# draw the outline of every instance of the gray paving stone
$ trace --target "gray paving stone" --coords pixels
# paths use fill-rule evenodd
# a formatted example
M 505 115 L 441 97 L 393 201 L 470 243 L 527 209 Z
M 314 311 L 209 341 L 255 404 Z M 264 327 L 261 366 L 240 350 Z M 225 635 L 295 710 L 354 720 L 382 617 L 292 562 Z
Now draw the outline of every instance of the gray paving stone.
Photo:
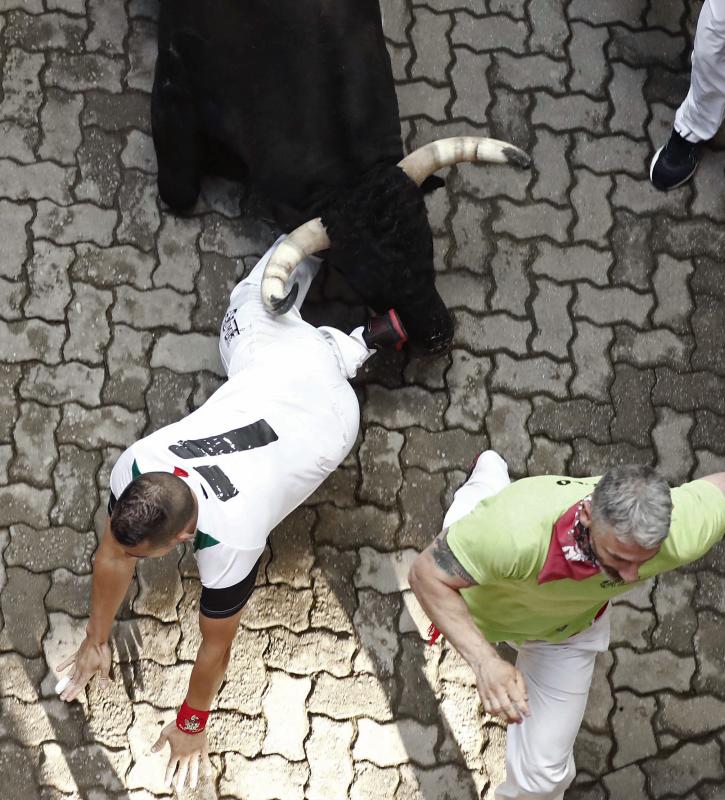
M 532 116 L 533 125 L 544 125 L 557 131 L 567 132 L 573 129 L 583 129 L 593 133 L 605 133 L 605 120 L 608 106 L 604 103 L 595 101 L 582 94 L 572 94 L 559 97 L 543 91 L 535 93 L 535 104 Z
M 537 280 L 537 293 L 532 305 L 538 331 L 532 341 L 532 346 L 535 351 L 546 352 L 557 358 L 568 358 L 567 346 L 573 335 L 573 326 L 568 312 L 568 308 L 572 295 L 571 287 L 563 287 L 545 279 Z
M 609 793 L 610 797 L 646 797 L 645 781 L 645 777 L 640 768 L 636 765 L 630 765 L 603 777 L 603 782 Z
M 612 258 L 610 254 L 596 250 L 588 245 L 579 245 L 561 248 L 546 242 L 539 242 L 538 247 L 538 254 L 532 265 L 532 271 L 537 274 L 546 276 L 559 281 L 585 280 L 600 285 L 607 285 L 607 274 L 612 262 Z
M 531 412 L 531 406 L 528 400 L 514 400 L 503 394 L 493 394 L 491 398 L 491 408 L 486 418 L 486 427 L 488 431 L 491 448 L 500 453 L 505 453 L 511 475 L 524 475 L 526 470 L 526 462 L 531 451 L 531 446 L 526 429 L 527 420 Z
M 358 760 L 366 760 L 383 767 L 404 763 L 411 759 L 420 764 L 431 766 L 436 762 L 433 750 L 438 730 L 435 726 L 424 726 L 412 720 L 402 720 L 395 724 L 379 724 L 372 720 L 362 719 L 358 723 L 358 736 L 353 751 L 353 759 Z
M 679 411 L 691 411 L 707 409 L 721 415 L 725 414 L 725 398 L 722 391 L 725 386 L 725 380 L 705 372 L 692 372 L 685 374 L 678 373 L 665 366 L 656 370 L 657 381 L 652 391 L 652 401 L 658 405 L 667 405 Z
M 546 475 L 550 474 L 559 475 L 567 474 L 567 463 L 573 452 L 570 445 L 552 442 L 543 437 L 532 437 L 532 450 L 527 462 L 527 475 Z
M 46 85 L 59 87 L 64 89 L 79 91 L 90 89 L 99 89 L 112 93 L 120 93 L 122 89 L 121 79 L 124 69 L 124 63 L 119 59 L 91 53 L 77 55 L 50 52 L 47 58 L 47 65 L 44 75 Z
M 141 413 L 132 413 L 123 408 L 115 406 L 104 406 L 98 409 L 85 409 L 74 402 L 64 405 L 62 419 L 56 433 L 59 442 L 76 444 L 82 447 L 95 447 L 111 445 L 124 448 L 138 438 L 144 425 L 144 419 Z
M 0 200 L 0 275 L 9 278 L 16 278 L 21 276 L 22 266 L 28 255 L 26 225 L 32 219 L 33 211 L 29 205 Z
M 50 471 L 57 459 L 54 434 L 60 419 L 60 411 L 54 408 L 49 409 L 36 403 L 22 403 L 19 408 L 19 415 L 14 431 L 15 456 L 9 471 L 12 479 L 42 486 L 50 486 Z
M 617 769 L 640 760 L 658 754 L 658 748 L 651 722 L 656 710 L 655 698 L 649 697 L 641 697 L 628 691 L 618 691 L 616 695 L 616 705 L 612 720 L 612 727 L 617 747 L 617 751 L 612 760 L 613 766 Z
M 16 651 L 25 657 L 36 657 L 42 653 L 40 644 L 47 627 L 46 615 L 43 606 L 43 597 L 48 590 L 50 583 L 48 576 L 44 574 L 35 574 L 20 567 L 10 567 L 6 569 L 7 581 L 0 598 L 0 606 L 5 624 L 0 634 L 0 649 Z
M 362 482 L 360 488 L 360 499 L 365 502 L 370 502 L 384 506 L 390 507 L 395 505 L 397 493 L 402 483 L 402 474 L 399 461 L 399 455 L 404 443 L 403 435 L 395 431 L 390 431 L 377 425 L 368 425 L 359 453 L 359 457 L 362 470 Z
M 194 333 L 190 333 L 183 336 L 175 333 L 163 333 L 158 338 L 152 352 L 151 367 L 166 367 L 175 372 L 188 373 L 195 373 L 199 370 L 210 370 L 219 375 L 223 374 L 218 352 L 218 336 L 207 336 Z
M 673 36 L 661 30 L 633 30 L 617 25 L 610 28 L 612 34 L 609 49 L 609 57 L 614 60 L 621 60 L 630 65 L 636 67 L 647 65 L 665 66 L 674 69 L 680 67 L 685 50 L 683 36 Z
M 445 273 L 437 278 L 437 288 L 444 302 L 449 309 L 458 308 L 465 308 L 473 312 L 483 313 L 486 309 L 486 296 L 490 289 L 489 282 L 480 276 L 458 271 Z
M 107 131 L 123 131 L 130 128 L 136 128 L 150 133 L 150 121 L 148 111 L 148 98 L 141 93 L 124 93 L 116 95 L 100 91 L 90 91 L 85 93 L 86 102 L 81 119 L 81 123 L 84 127 L 96 125 Z
M 34 246 L 34 254 L 27 265 L 30 294 L 24 306 L 24 314 L 29 317 L 42 317 L 47 320 L 58 321 L 65 319 L 65 309 L 71 298 L 71 291 L 67 271 L 74 257 L 72 247 L 58 247 L 48 241 L 35 241 Z
M 532 250 L 530 245 L 503 237 L 498 237 L 496 244 L 496 251 L 491 260 L 491 269 L 495 289 L 491 298 L 490 303 L 492 309 L 507 311 L 515 315 L 522 315 L 525 311 L 525 305 L 531 289 L 527 276 L 527 267 L 531 258 Z M 540 247 L 551 247 L 547 243 Z
M 434 120 L 444 120 L 446 116 L 446 106 L 451 98 L 450 90 L 446 88 L 438 88 L 433 86 L 425 80 L 416 80 L 397 85 L 396 90 L 400 116 L 401 119 L 423 115 Z
M 656 213 L 674 216 L 684 216 L 689 193 L 687 189 L 676 192 L 667 193 L 654 191 L 649 180 L 643 179 L 638 180 L 623 174 L 614 175 L 615 187 L 612 197 L 612 208 L 624 208 L 639 214 Z
M 116 5 L 102 0 L 88 0 L 89 31 L 85 41 L 85 49 L 90 52 L 100 50 L 109 54 L 123 53 L 123 42 L 128 30 L 128 23 L 126 13 Z
M 562 398 L 567 396 L 567 384 L 571 376 L 571 365 L 567 363 L 563 364 L 555 361 L 547 356 L 541 356 L 522 359 L 514 359 L 505 354 L 499 354 L 494 359 L 495 367 L 491 380 L 492 390 L 508 390 L 515 396 L 527 396 L 540 392 Z
M 90 613 L 91 575 L 81 576 L 62 568 L 54 570 L 51 576 L 51 587 L 44 599 L 45 608 L 49 611 L 62 612 L 73 616 L 87 618 Z M 92 545 L 95 547 L 95 537 Z
M 514 56 L 506 52 L 502 52 L 493 57 L 495 80 L 508 86 L 515 91 L 525 91 L 536 88 L 544 88 L 556 93 L 564 91 L 564 79 L 568 70 L 565 62 L 556 60 L 547 55 Z M 539 49 L 535 41 L 537 32 L 536 27 L 530 45 L 534 50 Z M 543 20 L 534 20 L 534 25 Z M 546 52 L 553 52 L 550 48 Z
M 73 298 L 68 308 L 67 317 L 70 334 L 63 348 L 63 357 L 67 360 L 77 360 L 92 364 L 102 364 L 104 351 L 110 337 L 110 330 L 106 316 L 108 307 L 113 299 L 110 292 L 97 289 L 89 284 L 77 282 L 73 284 Z
M 403 387 L 392 391 L 382 387 L 372 385 L 367 388 L 367 401 L 361 413 L 365 424 L 376 423 L 389 428 L 398 429 L 416 425 L 432 430 L 440 430 L 442 426 L 442 417 L 448 403 L 447 398 L 443 392 L 429 392 L 418 387 Z
M 154 238 L 160 224 L 160 216 L 157 205 L 157 190 L 155 178 L 134 170 L 125 170 L 118 197 L 121 210 L 121 220 L 116 231 L 116 237 L 120 243 L 134 245 L 147 253 L 155 245 Z
M 614 704 L 614 695 L 607 679 L 607 675 L 611 669 L 613 662 L 613 655 L 609 650 L 597 655 L 583 723 L 586 728 L 597 733 L 609 733 L 609 716 Z
M 514 20 L 505 15 L 491 15 L 484 17 L 476 17 L 466 9 L 455 15 L 456 23 L 451 34 L 451 38 L 454 45 L 464 45 L 476 52 L 501 49 L 502 48 L 515 53 L 523 53 L 525 49 L 525 42 L 527 35 L 526 25 L 522 21 Z
M 633 140 L 626 135 L 615 135 L 604 137 L 593 136 L 586 132 L 579 132 L 574 135 L 575 146 L 572 155 L 572 162 L 574 166 L 583 166 L 596 173 L 610 174 L 614 172 L 627 172 L 636 175 L 641 175 L 643 167 L 651 153 L 646 143 Z
M 190 319 L 195 300 L 193 294 L 182 294 L 174 290 L 166 288 L 139 290 L 129 286 L 120 286 L 116 293 L 116 301 L 112 312 L 114 321 L 147 329 L 160 328 L 170 328 L 182 331 L 188 330 L 190 326 Z
M 447 46 L 443 46 L 447 34 L 453 26 L 453 18 L 448 14 L 440 14 L 423 7 L 416 7 L 413 12 L 413 26 L 409 33 L 416 54 L 411 66 L 411 78 L 425 78 L 434 83 L 444 83 L 447 77 L 446 71 L 451 61 L 452 54 Z
M 27 284 L 23 281 L 10 282 L 0 278 L 0 317 L 8 321 L 14 321 L 21 320 L 23 316 L 21 312 L 21 308 L 28 293 L 28 289 Z
M 0 118 L 13 120 L 23 125 L 32 125 L 38 123 L 37 114 L 43 99 L 43 93 L 40 84 L 40 73 L 46 64 L 43 53 L 28 53 L 19 48 L 10 48 L 7 52 L 4 65 L 2 82 L 3 98 L 0 104 Z M 8 185 L 3 181 L 4 186 Z
M 631 689 L 638 693 L 642 693 L 670 689 L 679 692 L 688 691 L 695 669 L 695 661 L 692 656 L 680 657 L 666 650 L 638 653 L 626 648 L 617 648 L 615 651 L 616 663 L 611 677 L 615 688 Z
M 694 457 L 689 442 L 689 436 L 693 423 L 691 416 L 682 414 L 667 408 L 657 409 L 657 422 L 652 432 L 652 437 L 657 454 L 657 470 L 673 485 L 678 485 L 686 480 L 694 464 Z
M 481 233 L 483 223 L 490 213 L 490 206 L 477 203 L 463 196 L 458 203 L 451 222 L 456 244 L 451 259 L 451 266 L 464 268 L 477 273 L 484 272 L 486 258 L 490 247 L 486 240 L 482 240 Z
M 630 604 L 622 602 L 614 602 L 611 608 L 612 634 L 611 645 L 620 645 L 632 647 L 636 649 L 643 649 L 651 647 L 651 639 L 650 634 L 655 626 L 656 620 L 654 615 L 650 609 L 643 610 L 634 608 Z
M 333 719 L 342 720 L 354 717 L 364 717 L 382 722 L 392 719 L 388 697 L 384 689 L 384 683 L 377 680 L 371 675 L 363 673 L 340 679 L 323 672 L 314 683 L 308 702 L 308 712 L 315 714 L 323 714 Z
M 616 339 L 611 351 L 612 357 L 615 361 L 625 361 L 632 362 L 637 366 L 645 367 L 666 364 L 678 369 L 686 369 L 689 362 L 689 357 L 692 347 L 691 338 L 679 337 L 666 328 L 660 328 L 649 331 L 639 331 L 628 326 L 621 325 L 616 327 Z
M 311 723 L 311 734 L 305 745 L 306 758 L 310 766 L 310 779 L 306 795 L 312 800 L 347 800 L 349 788 L 354 776 L 352 761 L 350 751 L 354 734 L 353 725 L 349 722 L 333 722 L 323 717 L 313 717 Z
M 93 242 L 101 246 L 108 246 L 112 243 L 113 230 L 117 220 L 117 212 L 111 209 L 105 210 L 89 203 L 79 203 L 71 205 L 59 205 L 47 200 L 41 200 L 37 206 L 37 215 L 33 223 L 33 231 L 36 238 L 49 238 L 57 244 L 69 244 L 86 241 Z
M 315 692 L 323 679 L 330 675 L 341 678 L 351 675 L 353 655 L 356 649 L 356 642 L 350 637 L 344 637 L 322 630 L 318 630 L 297 634 L 282 628 L 274 628 L 269 631 L 269 646 L 265 653 L 265 662 L 268 666 L 296 675 L 312 675 L 320 673 L 312 691 Z M 308 704 L 312 702 L 313 694 L 308 699 Z
M 645 123 L 648 116 L 648 111 L 643 94 L 643 87 L 647 77 L 646 69 L 633 69 L 621 63 L 613 63 L 612 68 L 614 74 L 609 85 L 609 91 L 615 111 L 609 122 L 610 131 L 624 133 L 636 138 L 643 138 L 645 131 Z
M 597 778 L 609 771 L 608 763 L 613 747 L 613 741 L 609 735 L 603 736 L 581 729 L 574 746 L 574 757 L 579 770 Z
M 195 277 L 200 268 L 199 255 L 195 246 L 201 231 L 199 221 L 175 218 L 168 216 L 164 218 L 158 239 L 159 264 L 153 275 L 154 286 L 169 286 L 183 292 L 188 292 L 194 289 Z
M 4 194 L 12 200 L 22 201 L 30 199 L 35 200 L 41 200 L 47 198 L 59 203 L 70 203 L 70 188 L 74 179 L 75 169 L 62 167 L 50 161 L 43 161 L 32 164 L 19 164 L 7 159 L 1 159 L 0 164 L 0 183 L 5 187 Z
M 627 2 L 627 0 L 603 0 L 593 7 L 584 0 L 573 0 L 566 11 L 570 19 L 584 19 L 591 24 L 598 25 L 620 22 L 630 26 L 636 26 L 640 23 L 647 8 L 646 0 L 635 0 L 635 2 Z
M 126 83 L 130 88 L 150 93 L 153 85 L 153 78 L 157 52 L 156 40 L 156 25 L 143 20 L 134 20 L 131 26 L 130 34 L 127 43 L 130 68 L 126 76 Z
M 100 393 L 104 378 L 103 369 L 94 369 L 78 362 L 71 361 L 52 367 L 41 364 L 35 364 L 29 367 L 19 388 L 20 395 L 26 399 L 36 400 L 47 405 L 60 405 L 69 401 L 75 401 L 90 406 L 98 405 L 100 401 Z
M 628 443 L 619 442 L 605 445 L 597 445 L 584 438 L 573 441 L 574 455 L 570 462 L 571 474 L 575 476 L 584 476 L 601 475 L 609 469 L 619 465 L 638 464 L 647 464 L 652 466 L 655 458 L 654 453 L 651 449 L 636 447 Z
M 576 182 L 571 193 L 571 201 L 577 215 L 577 220 L 573 230 L 573 237 L 575 241 L 586 240 L 600 246 L 607 244 L 607 236 L 613 224 L 613 219 L 609 204 L 609 196 L 612 186 L 611 176 L 596 176 L 586 170 L 575 170 Z
M 567 229 L 571 222 L 572 216 L 570 209 L 559 209 L 548 203 L 541 202 L 533 206 L 518 206 L 504 199 L 497 201 L 498 213 L 493 222 L 493 231 L 499 233 L 506 233 L 516 238 L 523 239 L 539 237 L 547 237 L 562 243 L 567 241 Z
M 408 432 L 401 456 L 404 467 L 413 466 L 432 472 L 439 472 L 446 469 L 457 468 L 466 471 L 476 453 L 486 448 L 487 442 L 485 435 L 474 435 L 462 429 L 455 429 L 434 433 L 418 428 L 413 428 Z M 514 407 L 526 405 L 528 408 L 528 403 L 512 401 Z M 499 412 L 499 416 L 506 416 L 507 408 Z M 498 425 L 494 424 L 497 430 L 503 430 Z M 489 414 L 496 410 L 495 407 Z
M 11 363 L 32 360 L 42 361 L 48 364 L 57 364 L 60 360 L 60 351 L 65 335 L 65 327 L 59 324 L 51 324 L 38 320 L 21 321 L 5 323 L 0 321 L 0 337 L 3 341 L 4 351 L 4 360 Z
M 543 127 L 536 130 L 536 142 L 532 154 L 532 161 L 538 174 L 537 180 L 532 189 L 532 197 L 537 200 L 548 200 L 562 205 L 568 203 L 568 193 L 572 180 L 570 162 L 567 153 L 570 142 L 569 137 L 562 133 L 553 133 Z
M 463 348 L 477 354 L 490 352 L 504 348 L 520 356 L 527 352 L 526 340 L 531 332 L 531 322 L 515 318 L 505 313 L 494 313 L 487 315 L 483 321 L 467 312 L 463 311 L 458 311 L 453 313 L 455 323 L 454 346 Z
M 292 513 L 275 528 L 270 538 L 271 559 L 266 569 L 266 574 L 270 583 L 285 583 L 295 588 L 308 588 L 312 587 L 311 572 L 314 562 L 311 531 L 316 521 L 316 515 L 309 508 L 301 508 Z
M 77 157 L 81 178 L 74 190 L 75 196 L 80 200 L 96 203 L 106 208 L 113 206 L 121 183 L 121 169 L 118 161 L 124 141 L 119 134 L 107 132 L 96 126 L 85 130 L 83 143 L 77 153 Z
M 154 174 L 157 172 L 157 164 L 156 157 L 151 136 L 141 131 L 131 130 L 126 134 L 126 144 L 121 155 L 121 161 L 125 167 L 137 169 L 143 172 L 148 172 Z
M 682 738 L 691 738 L 715 731 L 722 728 L 722 722 L 725 711 L 725 702 L 714 697 L 678 697 L 674 695 L 664 694 L 661 701 L 662 709 L 657 721 L 659 731 L 668 731 Z
M 699 218 L 692 220 L 668 220 L 665 226 L 663 219 L 656 219 L 653 234 L 653 241 L 658 248 L 669 252 L 678 259 L 686 259 L 699 256 L 708 256 L 720 261 L 725 253 L 725 238 L 722 231 L 722 226 L 714 226 L 707 219 Z
M 696 784 L 705 779 L 714 779 L 721 782 L 725 773 L 722 763 L 719 746 L 716 740 L 701 744 L 688 743 L 666 759 L 653 759 L 643 763 L 642 767 L 654 791 L 661 796 L 667 793 L 674 793 L 678 796 L 686 796 Z
M 385 624 L 385 620 L 396 618 L 401 611 L 401 600 L 397 594 L 382 594 L 376 591 L 364 589 L 358 591 L 359 604 L 353 617 L 353 624 L 362 647 L 358 652 L 353 662 L 354 672 L 368 672 L 384 678 L 391 677 L 394 673 L 394 662 L 400 646 L 396 632 Z
M 403 524 L 398 536 L 398 544 L 402 547 L 412 547 L 420 551 L 424 549 L 440 531 L 442 526 L 443 512 L 441 497 L 445 488 L 445 481 L 441 474 L 432 474 L 414 467 L 408 467 L 404 473 L 404 479 L 399 494 L 403 509 Z
M 152 342 L 151 334 L 137 331 L 124 325 L 115 325 L 113 339 L 108 349 L 106 361 L 109 371 L 109 377 L 104 384 L 102 396 L 104 403 L 115 403 L 133 410 L 142 410 L 145 406 L 145 392 L 151 381 L 150 371 L 145 364 Z
M 220 784 L 221 791 L 226 795 L 231 794 L 236 797 L 245 796 L 250 800 L 269 800 L 270 794 L 267 787 L 274 786 L 274 790 L 290 800 L 303 800 L 305 786 L 309 778 L 309 768 L 307 764 L 290 762 L 277 755 L 264 756 L 250 760 L 236 753 L 228 753 L 225 758 L 226 768 Z
M 723 656 L 725 658 L 725 643 L 718 632 L 722 627 L 722 620 L 721 616 L 711 611 L 703 611 L 698 614 L 698 627 L 694 637 L 695 646 L 694 650 L 697 657 L 697 672 L 694 682 L 694 688 L 700 692 L 714 693 L 721 697 L 725 694 L 725 678 L 722 671 Z
M 572 66 L 572 70 L 569 80 L 569 85 L 572 92 L 583 92 L 599 99 L 604 97 L 606 80 L 608 75 L 609 64 L 605 56 L 605 48 L 608 38 L 607 28 L 591 26 L 591 9 L 587 9 L 584 19 L 584 23 L 572 22 L 570 26 L 572 34 L 567 46 L 569 60 Z M 568 12 L 570 17 L 575 15 L 571 6 Z
M 544 434 L 551 439 L 565 442 L 576 436 L 586 436 L 596 442 L 605 443 L 609 440 L 609 427 L 612 417 L 612 410 L 608 405 L 596 404 L 586 400 L 566 400 L 561 402 L 538 396 L 533 402 L 533 411 L 528 422 L 528 430 L 534 434 Z
M 528 152 L 532 146 L 533 130 L 530 123 L 530 109 L 533 103 L 533 96 L 528 93 L 514 92 L 502 87 L 493 91 L 494 101 L 489 112 L 491 135 L 495 138 L 512 143 Z
M 387 38 L 394 42 L 403 43 L 407 42 L 406 31 L 411 21 L 411 14 L 408 6 L 386 0 L 382 0 L 380 4 L 384 33 Z
M 694 427 L 691 432 L 691 439 L 693 447 L 707 447 L 725 455 L 725 419 L 721 418 L 709 411 L 705 410 L 706 411 L 696 412 L 695 417 L 696 422 Z
M 651 220 L 622 210 L 614 212 L 615 225 L 611 235 L 612 250 L 617 258 L 611 277 L 616 284 L 629 284 L 640 290 L 647 290 L 650 285 L 650 275 L 656 264 L 651 242 L 653 224 Z
M 597 288 L 581 282 L 578 286 L 578 295 L 573 307 L 573 312 L 576 317 L 585 317 L 597 324 L 609 324 L 627 321 L 637 327 L 643 327 L 653 306 L 653 299 L 651 294 L 641 294 L 627 288 Z
M 486 380 L 491 370 L 491 360 L 487 358 L 478 358 L 462 350 L 453 350 L 452 355 L 452 364 L 446 375 L 446 380 L 450 401 L 444 417 L 446 425 L 453 427 L 459 426 L 474 432 L 480 430 L 480 422 L 488 409 L 489 405 L 486 387 Z
M 664 254 L 657 259 L 658 265 L 652 279 L 654 289 L 657 300 L 657 305 L 652 318 L 655 323 L 673 328 L 679 334 L 686 333 L 693 303 L 688 284 L 688 278 L 694 269 L 689 261 L 678 261 Z
M 708 158 L 704 159 L 701 164 L 702 169 L 698 169 L 695 175 L 694 185 L 695 189 L 695 197 L 692 208 L 692 213 L 697 216 L 706 215 L 721 223 L 725 221 L 725 206 L 723 199 L 718 191 L 719 181 L 723 172 L 723 160 L 719 153 L 708 153 Z
M 51 522 L 56 525 L 67 525 L 81 531 L 91 529 L 93 525 L 93 515 L 98 503 L 98 499 L 94 486 L 96 473 L 100 466 L 102 458 L 98 452 L 89 453 L 73 445 L 61 445 L 58 449 L 59 459 L 53 470 L 53 480 L 56 496 L 56 503 L 51 511 Z
M 560 0 L 545 0 L 529 7 L 529 15 L 532 32 L 528 43 L 530 48 L 535 51 L 540 50 L 562 58 L 565 54 L 564 45 L 569 35 L 569 29 L 565 14 L 565 10 Z
M 615 379 L 611 390 L 615 413 L 611 426 L 612 439 L 627 441 L 639 447 L 646 447 L 650 442 L 649 432 L 654 423 L 655 418 L 650 399 L 655 380 L 652 371 L 640 371 L 629 365 L 623 363 L 615 365 Z
M 79 119 L 83 106 L 83 96 L 79 94 L 70 94 L 56 90 L 49 90 L 46 97 L 46 101 L 40 113 L 40 121 L 43 134 L 43 142 L 38 152 L 42 158 L 70 165 L 75 164 L 75 153 L 82 141 Z M 49 23 L 46 16 L 44 24 Z
M 49 529 L 38 530 L 23 524 L 11 526 L 10 533 L 10 542 L 4 553 L 4 558 L 8 566 L 21 566 L 35 573 L 46 572 L 63 566 L 75 573 L 85 573 L 90 571 L 90 559 L 96 547 L 96 541 L 94 533 L 80 533 L 67 527 L 56 526 Z
M 705 295 L 696 295 L 691 322 L 695 336 L 696 346 L 691 359 L 691 364 L 694 369 L 710 371 L 721 374 L 725 374 L 725 358 L 723 358 L 723 346 L 725 342 L 725 332 L 723 322 L 725 311 L 725 300 Z

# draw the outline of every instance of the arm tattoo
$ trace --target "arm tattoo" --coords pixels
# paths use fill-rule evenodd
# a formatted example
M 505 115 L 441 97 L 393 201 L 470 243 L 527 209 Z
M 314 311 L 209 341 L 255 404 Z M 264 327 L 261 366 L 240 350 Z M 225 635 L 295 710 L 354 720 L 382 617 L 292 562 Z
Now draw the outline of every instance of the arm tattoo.
M 454 555 L 447 542 L 447 535 L 448 531 L 446 528 L 433 542 L 432 556 L 437 566 L 448 575 L 462 579 L 474 586 L 477 582 L 465 569 Z

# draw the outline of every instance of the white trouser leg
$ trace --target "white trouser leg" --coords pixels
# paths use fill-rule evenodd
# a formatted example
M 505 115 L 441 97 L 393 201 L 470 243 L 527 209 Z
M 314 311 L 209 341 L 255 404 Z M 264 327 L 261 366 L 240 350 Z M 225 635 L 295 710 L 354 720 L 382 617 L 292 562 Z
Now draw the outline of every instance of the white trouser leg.
M 447 528 L 460 519 L 470 513 L 481 500 L 496 494 L 509 484 L 510 480 L 506 463 L 500 455 L 491 449 L 481 454 L 469 479 L 455 493 L 453 501 L 444 518 L 443 527 Z
M 725 118 L 725 2 L 721 0 L 705 0 L 698 21 L 692 57 L 691 85 L 685 100 L 676 112 L 674 128 L 686 140 L 694 143 L 711 139 L 717 133 Z
M 516 665 L 523 675 L 527 688 L 531 715 L 519 725 L 508 725 L 507 732 L 506 780 L 495 789 L 495 800 L 560 800 L 576 775 L 573 747 L 585 710 L 597 653 L 607 649 L 609 641 L 609 614 L 605 614 L 586 630 L 561 643 L 527 642 L 520 646 Z

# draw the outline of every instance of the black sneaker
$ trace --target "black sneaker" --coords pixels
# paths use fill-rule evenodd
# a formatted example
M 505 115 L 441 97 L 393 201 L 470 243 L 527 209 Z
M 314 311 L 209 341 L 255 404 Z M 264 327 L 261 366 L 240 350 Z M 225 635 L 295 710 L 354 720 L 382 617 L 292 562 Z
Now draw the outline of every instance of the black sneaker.
M 368 348 L 373 349 L 382 349 L 393 348 L 399 351 L 408 340 L 407 333 L 394 309 L 390 309 L 385 314 L 371 317 L 366 324 L 363 334 L 363 338 Z
M 650 165 L 650 179 L 655 188 L 662 191 L 666 191 L 680 186 L 690 179 L 696 170 L 699 162 L 699 146 L 684 139 L 673 129 L 671 136 L 667 144 L 659 149 L 655 154 Z

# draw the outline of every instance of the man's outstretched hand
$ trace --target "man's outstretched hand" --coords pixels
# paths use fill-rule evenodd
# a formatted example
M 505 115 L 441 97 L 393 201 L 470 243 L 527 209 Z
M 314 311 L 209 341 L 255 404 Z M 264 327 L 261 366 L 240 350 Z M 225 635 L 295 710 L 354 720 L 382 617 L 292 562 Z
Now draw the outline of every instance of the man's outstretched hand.
M 99 674 L 102 688 L 106 688 L 110 680 L 109 675 L 112 657 L 111 650 L 107 643 L 98 644 L 87 637 L 76 652 L 56 667 L 56 672 L 61 672 L 70 666 L 74 666 L 69 682 L 60 694 L 60 699 L 69 702 L 74 700 L 84 689 L 95 673 Z
M 477 687 L 483 703 L 484 709 L 487 713 L 501 718 L 508 723 L 521 723 L 530 713 L 528 705 L 528 694 L 523 676 L 518 669 L 499 657 L 495 657 L 486 660 L 474 667 L 477 681 Z
M 177 791 L 182 791 L 188 775 L 190 788 L 195 788 L 198 780 L 200 762 L 205 773 L 209 774 L 211 767 L 208 756 L 208 743 L 206 731 L 194 734 L 185 733 L 177 728 L 176 723 L 172 722 L 163 729 L 151 752 L 156 753 L 163 749 L 164 744 L 168 742 L 170 749 L 166 770 L 164 783 L 168 788 L 174 783 Z

